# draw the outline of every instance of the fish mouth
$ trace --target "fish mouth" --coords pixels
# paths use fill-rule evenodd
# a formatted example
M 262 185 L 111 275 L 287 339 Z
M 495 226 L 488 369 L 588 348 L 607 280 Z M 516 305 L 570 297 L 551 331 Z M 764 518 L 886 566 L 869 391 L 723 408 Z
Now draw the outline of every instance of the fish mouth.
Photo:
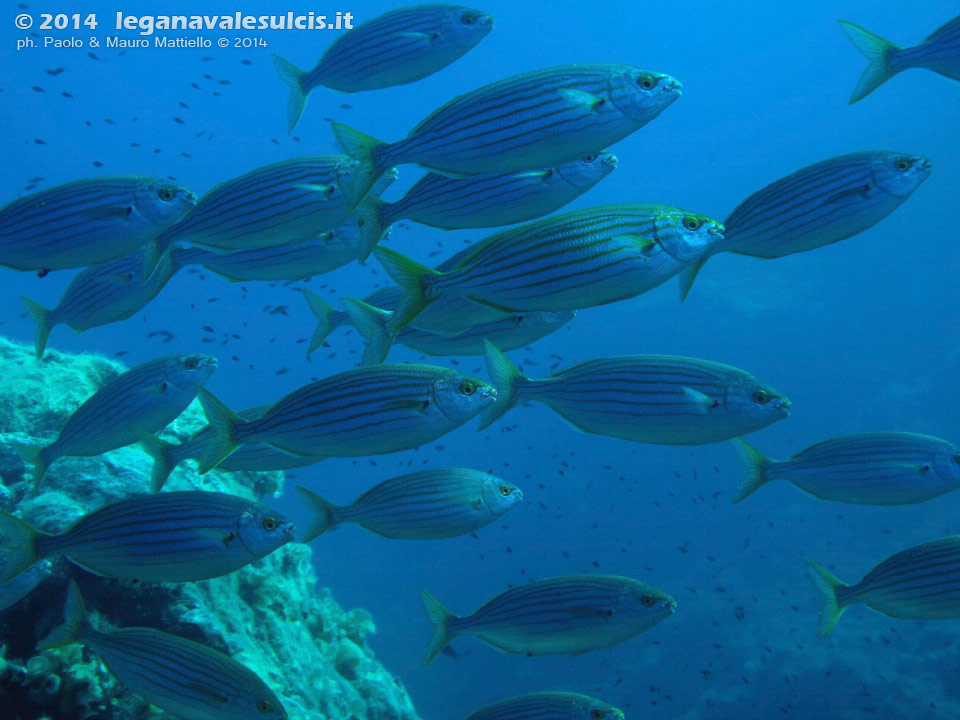
M 484 14 L 479 20 L 480 25 L 488 25 L 493 27 L 495 23 L 493 16 Z
M 792 404 L 790 400 L 786 398 L 783 398 L 775 403 L 774 407 L 782 413 L 785 417 L 789 415 L 792 408 Z
M 664 85 L 664 89 L 669 92 L 674 92 L 678 94 L 682 94 L 682 87 L 683 87 L 681 82 L 671 77 L 666 77 Z
M 931 160 L 923 158 L 919 165 L 920 170 L 928 171 L 933 168 L 933 164 Z
M 496 389 L 492 387 L 484 387 L 479 389 L 477 393 L 481 399 L 488 400 L 491 402 L 495 402 L 497 393 Z
M 661 604 L 661 609 L 667 610 L 670 614 L 674 614 L 676 610 L 676 602 L 673 598 L 663 601 Z
M 615 168 L 618 166 L 618 157 L 612 153 L 603 159 L 603 164 Z

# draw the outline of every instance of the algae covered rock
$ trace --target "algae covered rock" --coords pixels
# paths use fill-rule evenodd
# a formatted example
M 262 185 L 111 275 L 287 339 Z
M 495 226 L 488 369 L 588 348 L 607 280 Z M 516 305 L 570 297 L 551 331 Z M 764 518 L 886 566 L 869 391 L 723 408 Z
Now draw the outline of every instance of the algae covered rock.
M 375 626 L 364 610 L 343 611 L 327 589 L 317 593 L 309 546 L 290 543 L 260 561 L 227 576 L 197 583 L 161 584 L 127 582 L 95 576 L 62 559 L 55 563 L 54 574 L 23 600 L 0 614 L 0 692 L 5 718 L 144 720 L 171 718 L 122 687 L 93 653 L 78 645 L 36 654 L 35 643 L 61 621 L 67 579 L 76 578 L 96 625 L 105 630 L 128 626 L 149 626 L 204 643 L 228 654 L 260 675 L 281 698 L 292 720 L 347 719 L 417 720 L 407 692 L 378 662 L 364 640 Z M 89 458 L 63 457 L 50 471 L 38 494 L 32 496 L 28 469 L 12 449 L 11 442 L 51 442 L 71 413 L 103 384 L 127 368 L 104 357 L 48 352 L 41 361 L 34 358 L 32 348 L 0 338 L 0 364 L 5 369 L 0 382 L 0 508 L 47 532 L 61 532 L 81 516 L 128 496 L 146 492 L 153 460 L 137 445 Z M 214 490 L 257 500 L 282 493 L 283 472 L 213 472 L 199 477 L 191 460 L 172 473 L 167 490 Z M 171 442 L 182 442 L 206 423 L 196 402 L 160 435 Z

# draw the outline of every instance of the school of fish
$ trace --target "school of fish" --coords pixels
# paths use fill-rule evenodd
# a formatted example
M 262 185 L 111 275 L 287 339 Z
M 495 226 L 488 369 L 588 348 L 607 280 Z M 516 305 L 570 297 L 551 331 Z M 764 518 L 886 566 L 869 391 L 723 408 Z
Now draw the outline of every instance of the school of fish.
M 677 277 L 683 300 L 709 257 L 725 251 L 769 259 L 812 250 L 867 231 L 906 202 L 931 174 L 932 161 L 904 152 L 860 150 L 814 163 L 751 194 L 722 222 L 686 209 L 648 204 L 601 205 L 553 214 L 603 181 L 622 161 L 609 148 L 665 113 L 681 96 L 681 81 L 652 69 L 592 61 L 548 67 L 510 77 L 462 94 L 425 117 L 405 137 L 387 143 L 338 122 L 331 127 L 344 155 L 293 157 L 226 180 L 202 195 L 159 178 L 122 176 L 81 179 L 13 200 L 0 210 L 0 265 L 16 272 L 80 269 L 53 310 L 23 298 L 36 326 L 36 356 L 42 357 L 53 327 L 65 323 L 77 332 L 129 318 L 152 301 L 180 268 L 198 264 L 230 281 L 299 280 L 374 256 L 396 284 L 336 309 L 308 290 L 303 294 L 318 323 L 310 352 L 339 327 L 352 324 L 368 342 L 360 367 L 312 382 L 265 406 L 233 412 L 204 387 L 215 373 L 218 359 L 205 353 L 160 357 L 131 369 L 103 385 L 76 410 L 50 445 L 16 445 L 37 486 L 63 456 L 93 456 L 139 442 L 155 461 L 145 492 L 91 512 L 59 536 L 39 532 L 12 514 L 0 513 L 0 612 L 41 584 L 59 556 L 102 576 L 179 584 L 226 575 L 289 543 L 313 541 L 334 526 L 351 522 L 383 537 L 430 540 L 470 534 L 488 525 L 523 501 L 523 490 L 510 482 L 472 468 L 434 468 L 383 480 L 348 505 L 335 505 L 308 488 L 297 489 L 315 519 L 299 533 L 289 520 L 253 501 L 213 492 L 160 492 L 172 469 L 191 458 L 199 471 L 285 470 L 336 457 L 365 457 L 419 448 L 476 419 L 485 428 L 522 402 L 541 402 L 579 431 L 630 441 L 680 446 L 732 441 L 747 471 L 731 499 L 739 503 L 771 481 L 786 480 L 815 498 L 842 503 L 889 505 L 925 502 L 960 487 L 960 448 L 949 441 L 905 431 L 874 432 L 824 440 L 785 460 L 772 460 L 740 437 L 790 417 L 790 399 L 748 371 L 708 359 L 667 355 L 634 355 L 591 359 L 536 379 L 528 377 L 503 355 L 554 332 L 584 309 L 635 298 Z M 575 655 L 624 642 L 671 617 L 679 607 L 671 596 L 643 580 L 613 575 L 587 574 L 540 579 L 502 592 L 470 615 L 455 615 L 424 590 L 421 600 L 434 628 L 425 665 L 456 636 L 471 635 L 507 653 Z M 98 653 L 123 685 L 156 706 L 180 718 L 286 718 L 283 702 L 253 671 L 218 651 L 158 630 L 131 627 L 103 633 L 90 624 L 78 587 L 70 584 L 62 624 L 39 647 L 83 643 Z M 457 62 L 494 30 L 494 19 L 483 11 L 444 3 L 397 8 L 339 35 L 309 72 L 274 54 L 277 75 L 288 87 L 287 126 L 294 129 L 312 91 L 365 92 L 414 82 Z M 960 537 L 944 537 L 904 550 L 881 562 L 856 585 L 844 584 L 813 559 L 806 560 L 809 577 L 824 599 L 817 632 L 826 636 L 848 606 L 860 603 L 894 618 L 960 618 Z M 842 20 L 841 28 L 869 62 L 849 102 L 862 100 L 895 74 L 918 66 L 960 81 L 960 16 L 907 49 Z M 622 720 L 623 712 L 595 698 L 568 692 L 533 692 L 477 710 L 467 720 Z M 504 227 L 430 269 L 378 244 L 400 219 L 449 230 Z M 483 355 L 490 381 L 431 364 L 384 364 L 395 341 L 431 356 Z M 173 446 L 155 436 L 198 398 L 210 424 L 187 442 Z M 405 163 L 428 171 L 395 203 L 378 199 Z

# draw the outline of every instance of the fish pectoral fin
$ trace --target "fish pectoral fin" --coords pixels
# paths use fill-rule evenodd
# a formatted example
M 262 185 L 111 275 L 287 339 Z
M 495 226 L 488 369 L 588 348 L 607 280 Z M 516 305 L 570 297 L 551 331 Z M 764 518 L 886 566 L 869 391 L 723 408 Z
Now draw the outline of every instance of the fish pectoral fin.
M 637 247 L 641 255 L 650 255 L 650 251 L 656 247 L 656 242 L 648 238 L 641 235 L 627 234 L 612 237 L 613 241 L 629 245 L 633 245 Z
M 606 99 L 597 95 L 582 90 L 572 89 L 562 89 L 558 91 L 563 97 L 575 104 L 584 107 L 590 112 L 598 112 L 602 106 L 606 103 Z
M 686 397 L 694 407 L 706 414 L 716 408 L 720 405 L 719 401 L 713 399 L 705 394 L 688 387 L 684 387 L 683 392 Z
M 848 198 L 868 198 L 876 186 L 871 183 L 863 185 L 841 191 L 832 195 L 825 200 L 823 204 L 831 204 L 836 203 Z
M 336 190 L 336 187 L 332 185 L 316 184 L 302 184 L 297 186 L 297 189 L 302 190 L 319 195 L 319 199 L 324 201 L 329 200 Z
M 112 285 L 124 287 L 130 286 L 133 283 L 134 277 L 133 273 L 119 273 L 111 275 L 105 276 L 96 279 L 97 282 Z
M 914 473 L 918 475 L 923 475 L 930 471 L 931 467 L 929 464 L 902 462 L 904 463 L 891 463 L 891 467 L 893 467 L 908 473 Z
M 568 609 L 569 613 L 580 618 L 586 618 L 607 619 L 613 617 L 613 610 L 596 606 L 573 606 Z
M 473 296 L 468 296 L 467 299 L 479 305 L 497 310 L 506 314 L 513 314 L 520 311 L 519 309 L 511 308 L 491 302 L 490 301 Z
M 542 170 L 534 170 L 515 174 L 514 177 L 518 179 L 524 179 L 542 183 L 546 183 L 548 179 L 552 177 L 554 173 L 554 169 L 546 169 Z
M 438 33 L 409 32 L 400 34 L 402 37 L 421 42 L 431 45 L 434 44 L 439 37 Z
M 275 443 L 265 442 L 263 444 L 277 451 L 290 456 L 299 458 L 316 457 L 319 461 L 325 458 L 321 456 L 315 456 L 289 449 L 276 444 Z
M 410 400 L 398 400 L 385 404 L 388 409 L 409 410 L 415 414 L 425 414 L 430 405 L 430 400 L 419 400 L 414 399 Z
M 187 688 L 201 697 L 209 704 L 218 707 L 227 703 L 228 698 L 207 685 L 203 685 L 196 683 L 188 683 Z
M 114 219 L 129 220 L 134 208 L 129 206 L 99 206 L 83 209 L 76 214 L 82 215 L 86 220 L 105 219 Z
M 71 560 L 71 562 L 86 571 L 101 577 L 113 577 L 110 573 L 101 570 L 87 563 L 76 560 L 68 555 L 67 557 Z
M 208 528 L 199 528 L 195 529 L 196 534 L 211 540 L 226 547 L 237 538 L 236 533 L 219 528 L 210 527 Z

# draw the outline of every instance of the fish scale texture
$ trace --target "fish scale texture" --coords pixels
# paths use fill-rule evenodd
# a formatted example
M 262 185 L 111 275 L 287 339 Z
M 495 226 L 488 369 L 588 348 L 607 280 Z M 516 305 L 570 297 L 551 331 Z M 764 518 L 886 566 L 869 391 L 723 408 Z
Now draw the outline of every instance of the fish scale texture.
M 57 564 L 46 593 L 37 593 L 0 617 L 0 636 L 11 644 L 0 647 L 0 694 L 5 712 L 59 720 L 106 718 L 113 720 L 173 720 L 122 687 L 91 652 L 79 644 L 38 654 L 32 649 L 37 639 L 61 621 L 63 596 L 69 574 L 78 577 L 85 599 L 103 630 L 136 625 L 155 627 L 224 650 L 258 674 L 281 698 L 292 720 L 419 720 L 408 695 L 373 655 L 364 638 L 375 630 L 371 617 L 364 609 L 343 610 L 327 589 L 316 591 L 309 546 L 289 543 L 266 558 L 227 576 L 191 584 L 138 584 L 97 577 L 77 570 L 66 560 Z M 0 510 L 13 511 L 40 530 L 59 533 L 84 514 L 131 495 L 146 492 L 152 459 L 136 445 L 91 458 L 63 458 L 52 468 L 38 496 L 30 496 L 29 473 L 9 443 L 52 439 L 72 412 L 101 385 L 126 369 L 121 363 L 93 355 L 71 355 L 52 351 L 36 361 L 32 348 L 0 338 L 0 484 Z M 252 472 L 196 474 L 189 462 L 175 471 L 165 487 L 170 490 L 211 490 L 253 499 L 280 494 L 284 474 Z M 195 403 L 160 436 L 177 443 L 204 425 L 203 414 Z

